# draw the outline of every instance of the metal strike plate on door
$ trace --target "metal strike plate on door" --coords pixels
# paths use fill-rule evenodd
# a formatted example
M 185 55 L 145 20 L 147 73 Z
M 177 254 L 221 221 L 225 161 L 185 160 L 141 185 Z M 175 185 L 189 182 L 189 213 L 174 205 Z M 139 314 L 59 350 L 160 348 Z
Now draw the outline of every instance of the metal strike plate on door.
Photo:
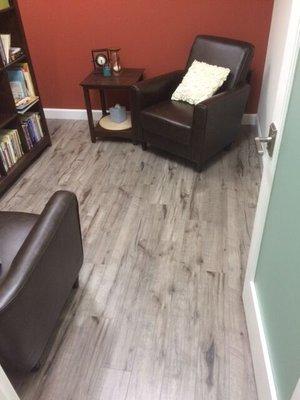
M 265 138 L 261 137 L 255 137 L 255 140 L 258 154 L 260 155 L 264 155 L 264 148 L 262 144 L 262 143 L 266 143 L 266 147 L 269 155 L 271 158 L 273 155 L 275 144 L 276 139 L 278 131 L 274 123 L 272 123 L 270 127 L 269 134 L 269 136 Z

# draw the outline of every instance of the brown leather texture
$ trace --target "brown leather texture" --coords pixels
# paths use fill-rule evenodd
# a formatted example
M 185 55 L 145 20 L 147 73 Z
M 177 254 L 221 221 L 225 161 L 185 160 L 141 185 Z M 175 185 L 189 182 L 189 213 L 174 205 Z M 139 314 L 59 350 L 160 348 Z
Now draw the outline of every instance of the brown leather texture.
M 200 35 L 195 38 L 195 40 L 191 50 L 187 64 L 187 70 L 194 60 L 205 62 L 209 64 L 225 67 L 231 70 L 230 74 L 222 88 L 224 90 L 234 88 L 242 82 L 245 82 L 254 53 L 254 46 L 251 44 L 246 42 L 219 37 L 208 36 L 204 35 Z
M 27 371 L 31 370 L 38 362 L 51 335 L 54 330 L 62 310 L 77 278 L 83 261 L 83 251 L 77 198 L 72 192 L 60 191 L 53 195 L 40 216 L 31 214 L 7 212 L 0 212 L 0 256 L 3 260 L 3 268 L 0 275 L 0 361 L 6 368 Z
M 0 212 L 0 284 L 4 280 L 10 269 L 13 261 L 19 250 L 35 224 L 37 222 L 38 216 L 34 214 L 23 213 L 19 212 Z
M 149 131 L 154 133 L 161 132 L 161 135 L 171 139 L 178 143 L 187 144 L 190 142 L 193 120 L 194 107 L 187 103 L 173 101 L 169 101 L 160 102 L 147 108 L 141 112 L 141 125 L 146 132 Z
M 185 71 L 177 71 L 146 80 L 136 84 L 131 89 L 131 97 L 133 120 L 133 126 L 141 143 L 148 144 L 192 161 L 201 169 L 207 160 L 233 142 L 240 129 L 242 119 L 250 92 L 250 87 L 247 81 L 254 52 L 254 48 L 252 44 L 245 42 L 213 36 L 199 35 L 195 40 L 191 50 L 187 64 L 187 69 L 194 60 L 203 61 L 207 63 L 230 68 L 231 72 L 228 79 L 219 91 L 209 99 L 195 106 L 182 102 L 171 101 L 172 94 L 184 76 Z

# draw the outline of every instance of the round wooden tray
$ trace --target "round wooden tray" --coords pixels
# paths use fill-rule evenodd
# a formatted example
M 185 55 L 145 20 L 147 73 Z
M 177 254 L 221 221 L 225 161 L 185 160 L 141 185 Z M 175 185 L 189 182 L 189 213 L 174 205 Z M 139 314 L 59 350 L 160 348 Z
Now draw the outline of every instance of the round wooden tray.
M 127 112 L 127 120 L 121 123 L 116 123 L 111 120 L 110 115 L 108 115 L 100 119 L 99 124 L 102 128 L 113 131 L 126 130 L 132 128 L 131 116 L 131 112 Z

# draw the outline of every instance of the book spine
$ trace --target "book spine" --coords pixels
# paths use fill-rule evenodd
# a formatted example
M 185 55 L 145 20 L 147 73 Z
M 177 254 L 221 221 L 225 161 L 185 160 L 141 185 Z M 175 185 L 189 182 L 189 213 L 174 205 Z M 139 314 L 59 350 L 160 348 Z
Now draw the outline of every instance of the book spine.
M 13 146 L 11 136 L 9 135 L 6 140 L 6 142 L 9 154 L 12 164 L 13 166 L 17 161 L 17 159 L 15 155 Z
M 4 169 L 7 173 L 8 170 L 8 166 L 6 158 L 3 150 L 1 144 L 0 145 L 0 158 L 1 158 Z
M 33 146 L 33 145 L 28 129 L 27 123 L 23 121 L 22 126 L 25 136 L 26 141 L 29 151 Z
M 12 164 L 11 160 L 10 159 L 9 153 L 7 148 L 7 144 L 4 142 L 2 142 L 1 145 L 3 152 L 4 156 L 6 160 L 7 165 L 7 169 L 11 168 Z
M 14 158 L 15 163 L 20 157 L 17 144 L 16 141 L 15 134 L 14 130 L 12 133 L 11 131 L 10 138 L 10 142 L 12 147 Z
M 0 35 L 0 54 L 2 61 L 4 65 L 6 64 L 6 60 L 4 48 L 3 43 Z
M 24 154 L 24 153 L 22 145 L 20 138 L 19 132 L 18 131 L 14 131 L 16 132 L 16 138 L 20 152 L 21 158 Z
M 41 123 L 41 118 L 40 114 L 36 113 L 35 112 L 35 116 L 37 123 L 41 138 L 44 137 L 44 134 Z
M 31 120 L 32 119 L 28 119 L 28 125 L 27 123 L 29 134 L 30 132 L 30 135 L 33 145 L 36 144 L 37 140 L 34 129 L 33 124 Z

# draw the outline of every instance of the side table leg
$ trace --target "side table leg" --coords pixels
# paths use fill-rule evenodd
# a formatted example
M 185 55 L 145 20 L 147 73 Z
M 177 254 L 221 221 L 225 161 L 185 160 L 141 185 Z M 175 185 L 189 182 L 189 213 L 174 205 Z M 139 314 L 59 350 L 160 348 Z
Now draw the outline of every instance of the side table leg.
M 100 95 L 101 104 L 102 114 L 104 116 L 108 115 L 107 109 L 107 105 L 106 100 L 105 91 L 100 89 L 99 91 Z
M 94 128 L 94 124 L 92 112 L 90 96 L 88 88 L 83 88 L 84 93 L 84 97 L 86 106 L 87 113 L 89 126 L 90 132 L 91 140 L 94 144 L 96 142 L 96 138 Z

